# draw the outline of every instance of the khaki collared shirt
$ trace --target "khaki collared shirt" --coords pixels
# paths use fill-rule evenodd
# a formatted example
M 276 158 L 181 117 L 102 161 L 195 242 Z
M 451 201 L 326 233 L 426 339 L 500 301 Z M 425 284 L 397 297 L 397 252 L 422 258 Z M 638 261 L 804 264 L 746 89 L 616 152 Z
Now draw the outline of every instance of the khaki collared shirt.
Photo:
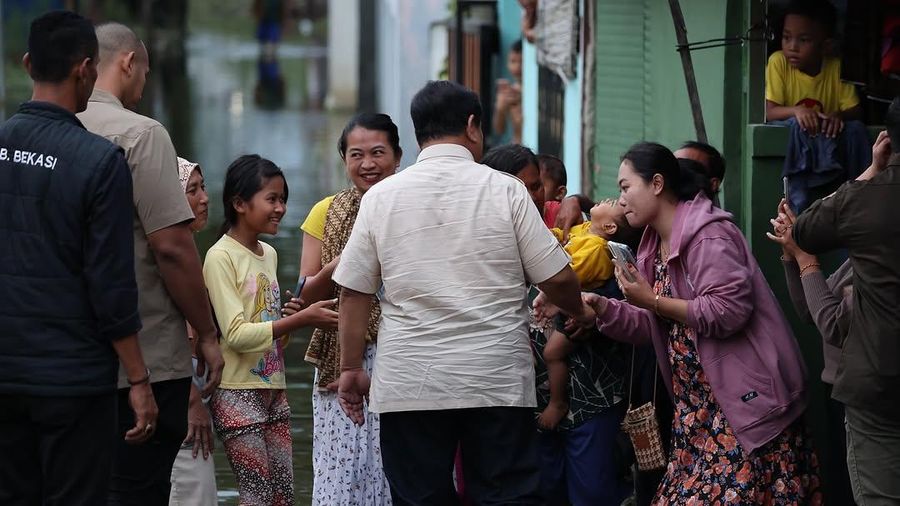
M 138 336 L 144 360 L 151 370 L 153 382 L 190 377 L 192 373 L 191 354 L 184 318 L 165 287 L 146 236 L 167 227 L 194 219 L 179 181 L 176 152 L 167 132 L 159 122 L 125 109 L 120 101 L 110 93 L 95 88 L 87 107 L 78 117 L 89 131 L 102 136 L 123 148 L 133 179 L 135 271 L 139 295 L 139 311 L 144 325 Z M 119 374 L 119 389 L 128 386 L 121 368 Z
M 568 267 L 569 257 L 544 224 L 524 185 L 518 179 L 475 162 L 469 150 L 456 144 L 436 144 L 422 150 L 416 164 L 374 186 L 363 197 L 355 225 L 333 277 L 337 284 L 364 293 L 376 293 L 383 284 L 382 313 L 368 407 L 374 412 L 382 412 L 493 407 L 534 407 L 536 402 L 533 359 L 529 339 L 526 282 L 541 283 Z

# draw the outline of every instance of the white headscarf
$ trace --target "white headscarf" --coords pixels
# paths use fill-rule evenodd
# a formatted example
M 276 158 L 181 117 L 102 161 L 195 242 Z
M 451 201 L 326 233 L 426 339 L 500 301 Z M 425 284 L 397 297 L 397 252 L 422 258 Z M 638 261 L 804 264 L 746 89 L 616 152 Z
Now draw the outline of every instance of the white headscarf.
M 202 172 L 198 163 L 192 162 L 178 156 L 177 161 L 178 161 L 179 179 L 183 191 L 186 191 L 187 185 L 191 175 L 195 169 L 196 170 L 202 173 Z

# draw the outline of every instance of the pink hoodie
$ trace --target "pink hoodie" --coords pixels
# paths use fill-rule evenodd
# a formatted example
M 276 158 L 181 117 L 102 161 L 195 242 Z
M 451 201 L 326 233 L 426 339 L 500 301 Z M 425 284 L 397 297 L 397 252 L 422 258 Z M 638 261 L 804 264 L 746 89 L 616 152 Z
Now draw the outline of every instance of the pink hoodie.
M 742 447 L 749 453 L 775 438 L 804 411 L 806 404 L 805 387 L 806 369 L 792 332 L 745 239 L 727 212 L 713 206 L 710 200 L 699 194 L 694 200 L 679 203 L 673 224 L 668 265 L 674 297 L 689 300 L 687 325 L 696 330 L 696 345 L 700 362 L 716 398 Z M 603 333 L 615 339 L 641 344 L 653 343 L 661 371 L 671 396 L 672 388 L 672 373 L 668 356 L 669 337 L 663 322 L 650 311 L 633 306 L 624 301 L 610 300 L 606 310 L 598 319 L 598 326 Z M 659 235 L 648 226 L 643 236 L 637 255 L 637 268 L 652 284 L 655 257 L 659 242 Z

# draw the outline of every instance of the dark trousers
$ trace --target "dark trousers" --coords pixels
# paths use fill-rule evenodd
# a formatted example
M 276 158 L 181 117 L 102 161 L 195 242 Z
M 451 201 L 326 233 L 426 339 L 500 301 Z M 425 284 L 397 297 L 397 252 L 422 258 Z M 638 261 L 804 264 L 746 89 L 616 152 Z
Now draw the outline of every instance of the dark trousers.
M 116 452 L 110 484 L 108 504 L 118 506 L 144 505 L 149 506 L 168 506 L 171 474 L 174 461 L 187 432 L 187 411 L 191 378 L 152 383 L 152 388 L 159 411 L 156 431 L 149 441 L 138 445 L 127 444 L 123 435 L 135 425 L 134 415 L 128 401 L 128 389 L 119 389 L 119 419 Z
M 458 505 L 459 500 L 454 488 L 452 474 L 457 444 L 461 448 L 467 495 L 476 505 L 542 505 L 539 489 L 540 474 L 538 464 L 537 434 L 533 408 L 492 407 L 467 409 L 381 413 L 380 439 L 384 470 L 390 485 L 394 506 L 433 506 Z
M 852 492 L 847 464 L 847 446 L 845 426 L 845 413 L 843 404 L 839 401 L 832 399 L 831 394 L 833 386 L 825 383 L 827 427 L 827 448 L 822 449 L 827 459 L 827 475 L 824 477 L 827 481 L 826 485 L 831 493 L 827 497 L 827 502 L 831 504 L 851 506 L 855 505 Z
M 0 395 L 0 504 L 6 506 L 31 505 L 60 506 L 98 505 L 105 503 L 109 482 L 111 465 L 114 453 L 114 434 L 116 410 L 116 395 L 111 392 L 100 396 L 78 397 L 44 397 L 13 395 Z
M 853 406 L 845 406 L 845 422 L 847 442 L 847 463 L 854 499 L 861 506 L 895 506 L 900 504 L 900 420 L 895 416 L 866 408 L 861 409 Z
M 626 490 L 621 473 L 621 458 L 617 458 L 618 446 L 616 441 L 625 409 L 624 402 L 569 430 L 560 432 L 550 431 L 540 433 L 541 489 L 546 505 L 599 506 L 619 506 L 630 491 Z

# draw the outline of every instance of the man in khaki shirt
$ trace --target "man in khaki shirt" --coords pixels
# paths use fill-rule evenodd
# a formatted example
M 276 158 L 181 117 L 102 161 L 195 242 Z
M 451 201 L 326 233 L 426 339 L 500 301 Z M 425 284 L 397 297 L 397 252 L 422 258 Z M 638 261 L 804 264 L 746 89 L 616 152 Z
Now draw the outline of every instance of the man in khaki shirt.
M 140 446 L 127 445 L 120 439 L 110 487 L 110 504 L 167 504 L 173 462 L 186 434 L 211 442 L 208 417 L 197 424 L 187 424 L 189 398 L 199 403 L 201 396 L 210 395 L 220 381 L 223 362 L 201 272 L 200 260 L 188 226 L 194 217 L 178 181 L 176 153 L 166 130 L 156 121 L 131 111 L 140 100 L 149 70 L 149 58 L 145 47 L 132 30 L 121 24 L 109 23 L 96 27 L 100 55 L 99 76 L 86 110 L 77 116 L 89 130 L 123 147 L 133 180 L 135 270 L 139 293 L 139 312 L 145 325 L 138 338 L 148 367 L 160 414 L 153 441 Z M 191 348 L 186 330 L 185 317 L 196 331 L 198 340 L 197 351 L 200 364 L 208 365 L 210 379 L 202 395 L 192 384 Z M 127 400 L 127 383 L 120 373 L 119 431 L 133 426 Z

